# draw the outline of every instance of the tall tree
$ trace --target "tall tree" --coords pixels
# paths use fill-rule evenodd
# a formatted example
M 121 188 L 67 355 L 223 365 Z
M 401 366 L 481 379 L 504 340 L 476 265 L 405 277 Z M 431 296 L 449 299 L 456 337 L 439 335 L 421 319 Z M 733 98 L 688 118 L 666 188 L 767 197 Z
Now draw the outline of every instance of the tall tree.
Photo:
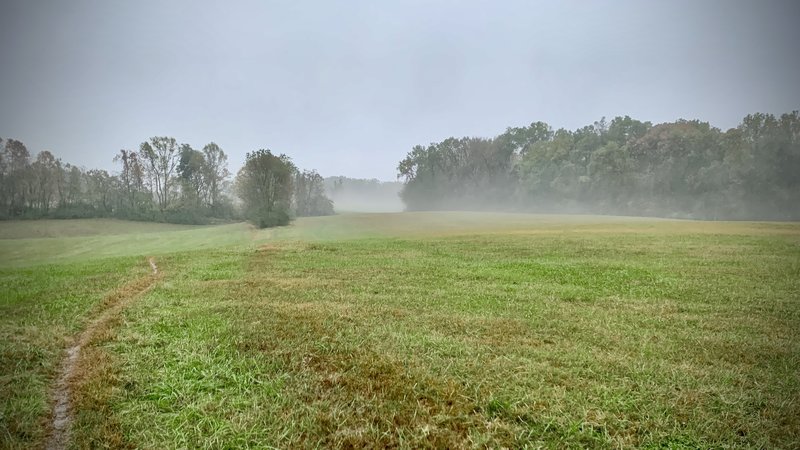
M 115 179 L 105 170 L 93 169 L 86 172 L 87 182 L 87 194 L 92 207 L 102 216 L 109 215 L 112 211 L 112 203 L 111 198 L 115 189 Z
M 174 172 L 179 161 L 179 148 L 176 140 L 171 137 L 152 137 L 149 141 L 143 142 L 140 147 L 140 154 L 144 160 L 148 175 L 149 175 L 159 210 L 163 214 L 169 206 Z
M 256 225 L 261 228 L 288 224 L 291 219 L 291 206 L 293 187 L 293 179 L 296 169 L 289 157 L 283 154 L 276 156 L 269 150 L 262 149 L 247 154 L 245 164 L 237 175 L 236 184 L 237 192 L 242 200 L 246 217 Z
M 205 160 L 205 178 L 208 191 L 208 202 L 214 211 L 219 209 L 221 198 L 222 186 L 225 181 L 230 175 L 227 166 L 227 156 L 222 149 L 216 143 L 212 142 L 203 147 L 203 153 Z
M 81 202 L 82 198 L 83 188 L 82 183 L 83 173 L 81 169 L 74 165 L 67 165 L 68 169 L 67 186 L 67 205 L 73 206 Z
M 326 196 L 325 191 L 324 178 L 313 170 L 296 171 L 294 186 L 295 209 L 297 216 L 314 216 L 331 215 L 334 213 L 333 206 L 333 202 Z
M 8 195 L 6 182 L 7 180 L 7 170 L 8 172 L 7 158 L 2 138 L 0 138 L 0 218 L 5 217 L 8 209 Z
M 25 209 L 26 204 L 28 200 L 27 190 L 27 183 L 29 178 L 30 164 L 29 160 L 30 154 L 24 144 L 20 141 L 12 139 L 8 139 L 5 143 L 4 149 L 7 172 L 4 178 L 8 209 L 7 211 L 10 216 L 21 214 Z
M 113 161 L 122 163 L 122 169 L 119 176 L 119 182 L 122 193 L 121 197 L 126 200 L 122 203 L 129 213 L 139 212 L 139 207 L 137 199 L 141 197 L 141 194 L 144 190 L 144 168 L 137 152 L 130 150 L 121 149 Z
M 37 156 L 31 167 L 31 172 L 32 200 L 34 203 L 34 208 L 38 210 L 40 214 L 46 215 L 49 211 L 54 194 L 58 172 L 60 168 L 55 157 L 48 151 L 42 151 Z
M 208 185 L 206 177 L 208 173 L 206 161 L 203 153 L 192 148 L 187 144 L 182 144 L 180 154 L 180 160 L 178 166 L 178 172 L 181 182 L 181 189 L 185 207 L 186 206 L 198 211 L 207 195 Z

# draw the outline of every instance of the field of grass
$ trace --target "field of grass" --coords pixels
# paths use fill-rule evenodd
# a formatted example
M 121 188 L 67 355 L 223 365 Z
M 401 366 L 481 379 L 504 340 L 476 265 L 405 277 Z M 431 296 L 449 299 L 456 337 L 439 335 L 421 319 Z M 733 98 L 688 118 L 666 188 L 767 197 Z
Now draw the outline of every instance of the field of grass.
M 35 229 L 14 223 L 0 223 L 0 447 L 25 448 L 43 445 L 47 428 L 48 394 L 68 342 L 103 306 L 105 297 L 148 271 L 146 256 L 156 257 L 161 275 L 152 288 L 135 298 L 83 353 L 73 393 L 72 445 L 154 448 L 431 447 L 500 447 L 799 448 L 800 436 L 800 224 L 695 222 L 613 217 L 459 213 L 351 214 L 301 220 L 289 227 L 257 231 L 243 224 L 207 227 L 147 228 L 153 224 L 52 222 Z
M 0 223 L 0 267 L 16 267 L 47 264 L 82 264 L 87 261 L 118 257 L 163 255 L 179 251 L 196 250 L 249 244 L 251 227 L 245 224 L 234 224 L 218 226 L 192 226 L 100 219 L 78 219 L 74 220 L 58 220 L 20 221 Z

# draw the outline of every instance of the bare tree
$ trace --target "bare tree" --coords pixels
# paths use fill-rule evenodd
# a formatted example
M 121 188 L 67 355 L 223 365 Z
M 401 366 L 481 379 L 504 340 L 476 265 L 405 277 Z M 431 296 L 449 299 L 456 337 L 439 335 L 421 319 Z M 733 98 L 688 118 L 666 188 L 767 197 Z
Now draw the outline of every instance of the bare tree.
M 49 210 L 53 197 L 59 166 L 58 162 L 51 152 L 45 150 L 38 154 L 32 166 L 32 176 L 30 180 L 32 199 L 35 208 L 41 213 L 46 215 Z
M 9 139 L 5 141 L 4 152 L 4 158 L 7 172 L 4 177 L 5 184 L 3 187 L 5 194 L 9 215 L 15 215 L 20 213 L 24 210 L 27 199 L 27 188 L 26 184 L 27 174 L 30 169 L 29 159 L 30 154 L 25 146 L 22 142 L 13 139 Z
M 228 178 L 230 174 L 227 168 L 227 156 L 221 148 L 215 143 L 211 142 L 203 148 L 203 152 L 205 159 L 205 176 L 209 199 L 208 202 L 212 208 L 219 206 L 222 187 L 223 182 Z
M 149 141 L 141 144 L 140 149 L 140 153 L 146 163 L 146 168 L 151 181 L 159 209 L 163 213 L 169 205 L 173 175 L 179 161 L 179 147 L 175 139 L 171 137 L 152 137 Z
M 122 170 L 119 176 L 120 180 L 120 188 L 130 211 L 134 211 L 137 206 L 136 196 L 144 189 L 144 170 L 137 152 L 122 149 L 113 161 L 122 163 Z
M 92 169 L 87 172 L 88 193 L 91 202 L 95 209 L 101 211 L 104 215 L 111 212 L 111 206 L 110 197 L 114 188 L 114 179 L 107 171 L 98 169 Z

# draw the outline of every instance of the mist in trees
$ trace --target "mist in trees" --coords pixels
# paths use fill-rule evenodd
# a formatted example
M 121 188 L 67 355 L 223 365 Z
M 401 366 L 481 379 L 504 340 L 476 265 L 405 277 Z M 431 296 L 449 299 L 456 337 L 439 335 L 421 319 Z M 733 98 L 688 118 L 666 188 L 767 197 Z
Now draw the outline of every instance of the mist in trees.
M 114 159 L 120 166 L 120 174 L 115 178 L 121 198 L 114 209 L 115 216 L 128 219 L 147 220 L 160 220 L 177 223 L 206 223 L 215 219 L 232 219 L 237 217 L 232 193 L 222 194 L 224 188 L 230 190 L 229 173 L 227 169 L 227 157 L 222 149 L 213 142 L 206 145 L 202 151 L 194 149 L 188 144 L 179 144 L 175 138 L 163 136 L 150 138 L 139 146 L 139 151 L 121 149 Z
M 315 171 L 311 170 L 297 171 L 295 174 L 294 189 L 295 209 L 297 216 L 321 216 L 334 214 L 334 203 L 327 195 L 325 189 L 324 178 Z
M 512 128 L 493 138 L 452 138 L 425 146 L 415 146 L 398 165 L 399 176 L 404 182 L 401 196 L 408 210 L 453 209 L 481 209 L 568 213 L 574 212 L 712 219 L 800 219 L 800 116 L 797 111 L 779 116 L 759 113 L 748 115 L 739 126 L 724 132 L 704 122 L 683 120 L 655 125 L 627 117 L 617 117 L 608 122 L 604 119 L 574 131 L 552 128 L 541 121 L 526 127 Z
M 325 196 L 324 180 L 317 172 L 297 169 L 286 155 L 276 156 L 263 149 L 248 155 L 247 164 L 239 173 L 235 190 L 227 166 L 227 156 L 220 146 L 212 142 L 197 150 L 188 144 L 179 144 L 175 137 L 151 137 L 140 145 L 138 150 L 121 149 L 113 159 L 119 170 L 115 175 L 99 169 L 86 170 L 62 161 L 49 151 L 41 151 L 33 158 L 23 143 L 15 139 L 0 140 L 0 218 L 74 218 L 103 217 L 194 224 L 201 224 L 219 220 L 239 220 L 245 217 L 260 226 L 284 225 L 297 216 L 333 214 L 333 202 Z
M 113 159 L 120 169 L 114 176 L 105 170 L 95 169 L 87 170 L 64 162 L 49 151 L 39 152 L 33 159 L 22 142 L 11 139 L 0 143 L 0 218 L 40 218 L 114 217 L 138 220 L 151 220 L 184 223 L 206 223 L 214 218 L 229 219 L 235 216 L 232 198 L 224 192 L 228 176 L 225 153 L 214 143 L 207 145 L 208 153 L 194 151 L 186 144 L 179 145 L 173 137 L 154 137 L 140 145 L 139 151 L 121 149 Z
M 49 151 L 41 151 L 32 159 L 29 151 L 21 141 L 10 139 L 4 141 L 0 138 L 0 218 L 49 216 L 62 217 L 77 215 L 83 216 L 96 214 L 103 215 L 111 208 L 111 193 L 113 182 L 107 172 L 96 170 L 86 172 L 57 158 Z
M 298 169 L 287 155 L 274 155 L 269 149 L 251 152 L 233 184 L 224 150 L 213 141 L 198 150 L 171 137 L 151 137 L 136 150 L 122 149 L 112 158 L 119 170 L 114 174 L 98 169 L 87 170 L 65 162 L 47 150 L 33 156 L 20 140 L 0 138 L 0 218 L 39 218 L 109 217 L 200 224 L 218 220 L 249 219 L 260 227 L 287 224 L 295 217 L 333 214 L 335 204 L 341 211 L 397 211 L 404 205 L 408 210 L 473 209 L 565 213 L 592 213 L 710 219 L 755 219 L 800 220 L 800 115 L 797 111 L 779 116 L 759 113 L 746 116 L 738 126 L 723 132 L 705 122 L 681 120 L 655 125 L 626 116 L 596 122 L 576 130 L 554 129 L 544 122 L 509 129 L 494 138 L 471 137 L 451 138 L 424 146 L 415 146 L 397 166 L 402 183 L 337 177 L 324 178 L 315 171 Z

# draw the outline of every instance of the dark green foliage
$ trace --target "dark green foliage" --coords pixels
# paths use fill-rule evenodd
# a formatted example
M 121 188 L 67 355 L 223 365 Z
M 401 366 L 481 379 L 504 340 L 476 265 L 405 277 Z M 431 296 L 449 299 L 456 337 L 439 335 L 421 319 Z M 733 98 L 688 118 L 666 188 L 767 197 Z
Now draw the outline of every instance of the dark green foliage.
M 275 156 L 269 149 L 248 153 L 245 165 L 239 172 L 236 181 L 236 190 L 243 203 L 244 216 L 259 228 L 287 225 L 295 216 L 315 216 L 330 215 L 334 213 L 332 201 L 325 196 L 324 179 L 315 171 L 299 171 L 289 157 L 283 154 Z
M 800 115 L 797 111 L 778 117 L 768 114 L 747 115 L 738 127 L 724 132 L 704 122 L 683 120 L 656 125 L 627 117 L 617 117 L 609 123 L 603 120 L 574 131 L 560 129 L 554 132 L 547 124 L 536 122 L 527 127 L 512 128 L 492 139 L 470 138 L 450 138 L 427 147 L 417 146 L 399 163 L 398 170 L 405 183 L 401 196 L 408 210 L 457 209 L 516 209 L 547 212 L 582 212 L 715 219 L 800 219 Z
M 181 148 L 178 166 L 178 172 L 181 185 L 182 199 L 185 204 L 193 209 L 200 209 L 206 196 L 207 188 L 207 184 L 205 178 L 206 168 L 206 163 L 205 158 L 202 152 L 193 149 L 188 144 L 184 144 Z
M 245 164 L 237 175 L 236 184 L 237 193 L 243 202 L 244 213 L 246 218 L 260 228 L 287 225 L 291 219 L 291 208 L 293 188 L 293 180 L 296 168 L 289 157 L 283 154 L 276 156 L 269 150 L 261 149 L 247 154 Z

